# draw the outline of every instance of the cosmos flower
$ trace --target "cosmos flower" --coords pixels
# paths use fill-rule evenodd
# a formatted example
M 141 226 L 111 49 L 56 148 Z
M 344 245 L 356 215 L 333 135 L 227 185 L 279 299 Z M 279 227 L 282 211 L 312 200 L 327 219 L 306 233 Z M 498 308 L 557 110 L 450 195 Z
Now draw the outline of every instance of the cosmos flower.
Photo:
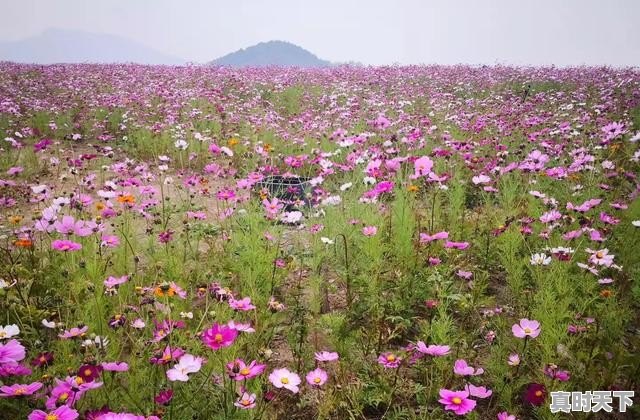
M 11 397 L 19 397 L 32 395 L 41 388 L 43 387 L 43 384 L 39 382 L 34 382 L 29 384 L 17 384 L 1 386 L 0 389 L 0 397 L 6 398 Z
M 0 340 L 8 339 L 13 337 L 19 335 L 20 331 L 20 330 L 18 326 L 14 324 L 10 325 L 4 326 L 0 326 Z
M 231 346 L 237 337 L 238 333 L 237 330 L 233 329 L 226 325 L 222 325 L 216 323 L 209 329 L 204 331 L 202 337 L 202 342 L 213 350 L 217 350 L 223 347 Z
M 316 368 L 315 370 L 309 372 L 306 376 L 306 380 L 309 385 L 313 387 L 319 387 L 325 384 L 328 378 L 327 372 L 320 368 Z
M 457 415 L 464 415 L 470 412 L 475 408 L 476 404 L 474 400 L 468 398 L 470 393 L 467 391 L 455 391 L 444 389 L 440 389 L 439 393 L 440 397 L 439 402 L 444 405 L 445 410 L 452 411 Z
M 274 387 L 279 388 L 284 388 L 294 393 L 298 393 L 301 380 L 299 376 L 295 373 L 291 372 L 286 368 L 282 368 L 276 369 L 269 375 L 269 380 Z
M 445 345 L 436 345 L 432 344 L 428 346 L 422 341 L 418 341 L 416 344 L 416 350 L 423 354 L 435 357 L 441 357 L 450 354 L 450 347 Z
M 267 365 L 259 364 L 255 359 L 247 365 L 242 359 L 236 359 L 236 360 L 227 364 L 227 370 L 229 377 L 237 381 L 241 381 L 253 378 L 263 373 Z
M 27 420 L 75 420 L 79 417 L 79 413 L 76 410 L 65 405 L 63 405 L 50 412 L 45 412 L 40 410 L 36 410 L 30 413 Z
M 454 364 L 454 374 L 462 376 L 475 376 L 480 375 L 484 373 L 484 368 L 477 368 L 477 369 L 473 367 L 468 365 L 464 359 L 457 359 Z
M 336 361 L 340 358 L 337 352 L 322 351 L 320 352 L 316 352 L 315 355 L 315 359 L 316 361 L 325 362 L 329 362 Z
M 523 338 L 528 337 L 535 338 L 539 335 L 541 330 L 539 322 L 534 320 L 529 320 L 525 318 L 520 320 L 518 324 L 514 324 L 512 327 L 512 332 L 515 337 L 519 338 Z
M 368 237 L 375 236 L 377 233 L 377 227 L 375 226 L 365 226 L 362 230 L 363 235 Z
M 394 369 L 399 367 L 403 359 L 391 352 L 386 352 L 381 354 L 378 358 L 378 363 L 382 365 L 386 369 Z
M 546 398 L 547 394 L 546 388 L 544 385 L 537 383 L 530 383 L 525 390 L 523 397 L 524 401 L 529 404 L 536 406 L 542 406 Z
M 74 242 L 69 240 L 54 240 L 51 245 L 53 250 L 54 249 L 60 251 L 67 252 L 80 250 L 83 246 L 79 243 Z
M 250 394 L 246 392 L 245 392 L 234 402 L 234 406 L 235 406 L 241 409 L 250 409 L 255 407 L 256 405 L 256 395 L 254 394 Z
M 5 343 L 0 342 L 0 364 L 10 364 L 17 363 L 21 361 L 25 358 L 26 354 L 25 348 L 17 340 L 13 339 Z
M 245 297 L 245 298 L 238 300 L 237 300 L 233 298 L 229 299 L 229 306 L 233 309 L 237 311 L 248 311 L 252 310 L 256 308 L 251 302 L 251 298 L 249 297 Z
M 530 260 L 530 264 L 536 266 L 544 266 L 549 265 L 551 261 L 551 257 L 550 257 L 543 253 L 536 253 L 531 256 Z
M 202 368 L 203 359 L 199 357 L 196 357 L 190 354 L 184 354 L 179 360 L 179 362 L 166 372 L 167 378 L 171 381 L 180 381 L 185 382 L 189 380 L 188 374 L 197 372 Z

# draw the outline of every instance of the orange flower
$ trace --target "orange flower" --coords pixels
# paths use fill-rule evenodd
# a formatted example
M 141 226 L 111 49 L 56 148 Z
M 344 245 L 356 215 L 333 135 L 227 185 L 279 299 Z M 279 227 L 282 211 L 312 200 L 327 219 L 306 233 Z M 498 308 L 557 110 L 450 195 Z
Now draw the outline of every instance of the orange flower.
M 129 194 L 124 194 L 117 197 L 117 201 L 120 203 L 127 204 L 135 204 L 135 199 L 133 195 Z
M 232 147 L 238 144 L 239 142 L 240 141 L 236 138 L 232 138 L 228 140 L 228 144 L 231 148 Z
M 16 215 L 8 217 L 9 222 L 12 224 L 18 224 L 22 221 L 23 217 L 20 215 Z
M 609 289 L 605 289 L 600 292 L 600 296 L 604 298 L 608 298 L 612 296 L 613 296 L 613 292 Z
M 30 239 L 26 238 L 21 238 L 15 241 L 14 240 L 14 245 L 18 247 L 26 248 L 30 248 L 33 246 L 33 242 Z
M 419 187 L 417 185 L 411 184 L 406 189 L 410 192 L 415 192 L 419 191 Z

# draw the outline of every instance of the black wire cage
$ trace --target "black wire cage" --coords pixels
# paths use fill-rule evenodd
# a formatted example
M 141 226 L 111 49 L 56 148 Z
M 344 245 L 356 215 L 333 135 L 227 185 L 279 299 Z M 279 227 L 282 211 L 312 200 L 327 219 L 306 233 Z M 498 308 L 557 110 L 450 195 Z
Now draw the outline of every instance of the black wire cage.
M 298 176 L 290 176 L 272 175 L 266 177 L 261 181 L 256 184 L 257 188 L 267 193 L 270 197 L 274 197 L 284 202 L 286 211 L 302 210 L 311 206 L 310 195 L 310 178 Z

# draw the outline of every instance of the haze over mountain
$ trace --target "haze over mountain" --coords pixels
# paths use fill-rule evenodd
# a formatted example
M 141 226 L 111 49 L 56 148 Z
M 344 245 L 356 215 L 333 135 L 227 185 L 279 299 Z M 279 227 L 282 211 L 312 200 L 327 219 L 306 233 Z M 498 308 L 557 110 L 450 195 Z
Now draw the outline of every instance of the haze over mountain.
M 46 64 L 55 63 L 80 63 L 84 62 L 99 63 L 123 63 L 130 62 L 144 64 L 165 64 L 170 65 L 183 64 L 184 60 L 160 52 L 136 42 L 120 36 L 107 34 L 99 34 L 75 30 L 57 29 L 47 29 L 43 33 L 26 39 L 10 42 L 0 42 L 0 60 L 17 62 Z
M 254 66 L 258 67 L 274 65 L 279 66 L 318 67 L 325 67 L 331 65 L 330 61 L 322 60 L 312 53 L 297 45 L 284 41 L 270 41 L 259 43 L 253 46 L 230 53 L 212 61 L 211 64 L 235 67 Z

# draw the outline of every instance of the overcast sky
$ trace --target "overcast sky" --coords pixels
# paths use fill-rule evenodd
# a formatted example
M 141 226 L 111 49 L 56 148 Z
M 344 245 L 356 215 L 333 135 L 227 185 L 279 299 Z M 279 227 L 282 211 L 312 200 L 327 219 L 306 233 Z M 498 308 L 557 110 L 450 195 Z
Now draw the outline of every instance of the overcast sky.
M 16 40 L 36 35 L 49 28 L 62 28 L 120 35 L 165 53 L 190 61 L 205 62 L 235 50 L 268 40 L 286 40 L 302 46 L 322 58 L 337 62 L 358 61 L 366 64 L 417 63 L 474 63 L 545 64 L 568 65 L 579 64 L 640 65 L 640 0 L 314 0 L 0 0 L 0 41 Z

